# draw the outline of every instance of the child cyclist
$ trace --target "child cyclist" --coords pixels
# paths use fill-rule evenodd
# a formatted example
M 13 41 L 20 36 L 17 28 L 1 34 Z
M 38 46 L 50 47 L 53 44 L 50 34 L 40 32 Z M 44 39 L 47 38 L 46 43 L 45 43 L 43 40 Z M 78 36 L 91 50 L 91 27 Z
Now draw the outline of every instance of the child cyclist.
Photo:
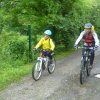
M 45 30 L 47 31 L 44 31 L 45 36 L 42 38 L 40 40 L 37 44 L 34 49 L 39 49 L 37 48 L 42 47 L 42 49 L 46 50 L 41 53 L 45 56 L 48 56 L 49 57 L 51 62 L 52 62 L 52 57 L 51 53 L 54 51 L 55 47 L 55 45 L 53 41 L 50 37 L 52 34 L 53 33 L 49 30 Z
M 92 46 L 96 48 L 99 47 L 99 40 L 97 34 L 94 29 L 94 26 L 90 23 L 86 23 L 84 27 L 85 28 L 84 31 L 81 32 L 80 35 L 76 41 L 74 46 L 77 47 L 80 41 L 83 40 L 84 42 L 84 46 Z M 91 50 L 91 54 L 90 65 L 93 66 L 94 56 L 94 50 Z M 84 50 L 83 49 L 83 51 L 84 51 Z

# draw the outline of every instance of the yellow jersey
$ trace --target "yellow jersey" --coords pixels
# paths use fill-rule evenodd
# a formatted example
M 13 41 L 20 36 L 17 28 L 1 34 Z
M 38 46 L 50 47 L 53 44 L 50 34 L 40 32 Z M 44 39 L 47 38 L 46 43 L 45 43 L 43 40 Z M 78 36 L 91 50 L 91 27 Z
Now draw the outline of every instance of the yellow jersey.
M 52 50 L 53 51 L 55 47 L 54 43 L 51 38 L 46 39 L 43 37 L 37 44 L 35 47 L 36 49 L 40 47 L 41 47 L 46 50 Z

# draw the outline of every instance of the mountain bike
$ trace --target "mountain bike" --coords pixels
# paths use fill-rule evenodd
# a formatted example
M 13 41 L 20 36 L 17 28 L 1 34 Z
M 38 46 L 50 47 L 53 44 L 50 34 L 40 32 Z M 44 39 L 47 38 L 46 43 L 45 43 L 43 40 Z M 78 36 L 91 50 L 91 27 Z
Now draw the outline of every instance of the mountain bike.
M 93 47 L 83 46 L 85 47 L 79 47 L 77 48 L 82 48 L 83 50 L 83 52 L 81 60 L 80 73 L 80 83 L 83 84 L 86 80 L 87 76 L 89 76 L 92 68 L 94 66 L 90 66 L 90 61 L 91 53 L 91 49 L 94 50 L 96 49 Z
M 32 76 L 35 81 L 39 80 L 41 76 L 43 70 L 47 69 L 50 74 L 52 74 L 54 72 L 56 64 L 56 59 L 55 61 L 54 53 L 51 53 L 52 57 L 52 62 L 51 60 L 48 56 L 44 56 L 43 53 L 44 52 L 46 52 L 46 50 L 41 49 L 39 50 L 40 49 L 36 50 L 38 52 L 42 54 L 38 57 L 37 58 L 36 62 L 33 66 L 32 71 Z

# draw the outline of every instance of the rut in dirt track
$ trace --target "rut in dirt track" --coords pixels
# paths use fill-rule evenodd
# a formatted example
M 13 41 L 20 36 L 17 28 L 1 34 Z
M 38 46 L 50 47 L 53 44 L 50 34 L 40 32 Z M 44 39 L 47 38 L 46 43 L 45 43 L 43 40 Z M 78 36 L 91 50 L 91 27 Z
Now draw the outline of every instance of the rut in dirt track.
M 34 81 L 31 76 L 25 77 L 20 83 L 12 84 L 9 88 L 5 90 L 0 93 L 0 100 L 57 100 L 86 100 L 88 99 L 84 99 L 84 95 L 87 91 L 88 86 L 88 82 L 83 86 L 80 85 L 79 80 L 80 63 L 81 55 L 81 51 L 77 51 L 77 52 L 73 54 L 68 57 L 61 60 L 58 60 L 57 63 L 55 71 L 53 74 L 50 74 L 46 71 L 43 72 L 42 75 L 41 79 L 38 81 Z M 78 99 L 78 98 L 83 97 L 82 99 Z M 99 55 L 99 52 L 97 52 L 97 55 Z M 89 81 L 92 81 L 92 79 L 90 78 L 91 80 Z M 90 87 L 92 86 L 90 85 L 89 85 Z

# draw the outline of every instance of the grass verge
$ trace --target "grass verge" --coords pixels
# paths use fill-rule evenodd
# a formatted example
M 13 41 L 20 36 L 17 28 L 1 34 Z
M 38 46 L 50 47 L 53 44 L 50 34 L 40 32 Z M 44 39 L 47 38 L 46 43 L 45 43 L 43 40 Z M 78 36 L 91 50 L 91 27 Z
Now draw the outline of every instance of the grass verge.
M 12 83 L 15 83 L 19 81 L 20 80 L 22 80 L 20 79 L 26 75 L 31 74 L 32 68 L 32 62 L 31 64 L 27 64 L 22 66 L 18 66 L 12 67 L 14 66 L 10 67 L 11 66 L 8 67 L 0 68 L 0 91 L 4 89 L 9 85 Z M 61 59 L 68 56 L 74 52 L 74 49 L 70 49 L 66 51 L 65 49 L 63 52 L 57 52 L 56 56 L 55 54 L 56 59 Z

